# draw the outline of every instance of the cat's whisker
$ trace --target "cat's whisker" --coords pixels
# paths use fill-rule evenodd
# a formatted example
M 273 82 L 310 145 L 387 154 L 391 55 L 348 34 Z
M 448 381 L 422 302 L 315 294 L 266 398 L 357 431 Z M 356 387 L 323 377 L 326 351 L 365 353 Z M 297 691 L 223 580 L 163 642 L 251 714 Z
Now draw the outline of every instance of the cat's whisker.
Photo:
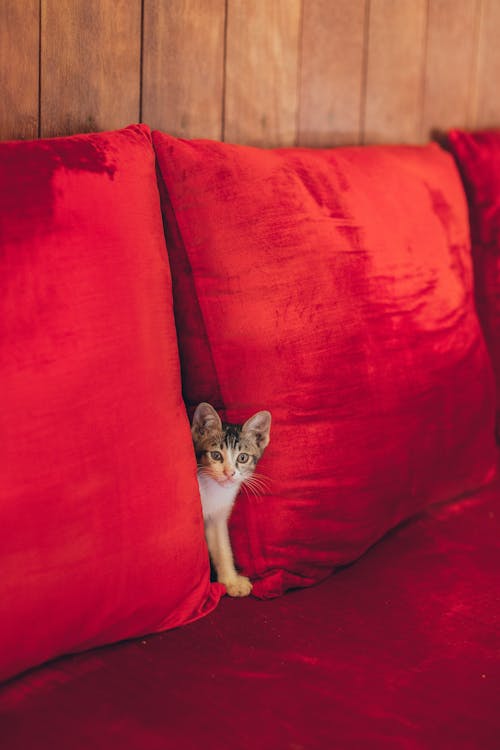
M 242 486 L 245 490 L 247 494 L 248 495 L 252 495 L 255 497 L 259 497 L 261 494 L 256 488 L 249 484 L 248 484 L 243 483 Z
M 254 474 L 247 478 L 243 480 L 242 485 L 244 487 L 255 496 L 265 494 L 268 490 L 267 484 L 261 479 Z
M 264 487 L 263 489 L 260 485 L 253 483 L 247 483 L 242 486 L 245 486 L 252 490 L 253 492 L 261 494 L 264 494 Z
M 212 474 L 210 470 L 204 467 L 198 467 L 197 472 L 197 476 L 200 477 L 212 477 Z
M 267 478 L 262 476 L 256 475 L 258 476 L 254 475 L 253 474 L 252 479 L 264 485 L 270 484 L 270 480 Z
M 254 479 L 266 485 L 270 484 L 271 482 L 270 478 L 269 478 L 262 474 L 255 472 L 252 475 L 252 479 Z
M 267 488 L 270 484 L 270 480 L 262 475 L 259 475 L 254 473 L 244 481 L 250 481 L 257 485 L 264 487 L 262 488 Z
M 264 482 L 268 480 L 267 479 L 264 475 L 260 475 L 254 472 L 255 473 L 250 474 L 249 478 Z

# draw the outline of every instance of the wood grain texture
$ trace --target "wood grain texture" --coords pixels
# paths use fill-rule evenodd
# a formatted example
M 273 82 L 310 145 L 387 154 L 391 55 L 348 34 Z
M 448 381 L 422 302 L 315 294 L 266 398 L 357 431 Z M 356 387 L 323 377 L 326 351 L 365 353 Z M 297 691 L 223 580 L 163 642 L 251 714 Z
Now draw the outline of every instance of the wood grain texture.
M 301 62 L 299 129 L 299 145 L 326 147 L 334 145 L 359 143 L 361 135 L 361 108 L 363 81 L 363 70 L 366 0 L 303 0 L 303 21 L 301 47 Z
M 469 121 L 472 104 L 474 74 L 476 65 L 477 43 L 477 30 L 481 0 L 429 0 L 429 11 L 427 29 L 427 46 L 422 124 L 422 139 L 427 140 L 437 131 L 446 131 L 453 127 L 465 125 Z
M 191 138 L 200 137 L 220 139 L 222 135 L 222 112 L 224 52 L 225 0 L 144 0 L 144 34 L 142 106 L 142 119 L 152 127 L 164 130 L 174 135 Z
M 294 145 L 297 137 L 299 37 L 301 14 L 301 1 L 296 0 L 228 0 L 224 137 L 226 141 L 253 145 L 274 146 Z
M 396 142 L 417 143 L 421 141 L 421 126 L 423 91 L 427 0 L 370 0 L 364 127 L 364 141 L 368 143 Z
M 471 127 L 481 128 L 500 127 L 500 99 L 499 92 L 500 70 L 500 2 L 496 0 L 482 0 L 478 45 L 478 64 L 474 107 L 471 119 Z
M 42 27 L 41 134 L 47 136 L 118 128 L 139 120 L 140 86 L 141 15 L 141 0 L 115 0 L 109 3 L 98 0 L 73 0 L 67 3 L 56 0 L 42 0 Z
M 0 139 L 25 139 L 36 138 L 38 134 L 39 53 L 39 0 L 1 0 L 0 11 L 0 93 L 1 97 L 0 118 Z
M 418 142 L 427 140 L 434 130 L 445 131 L 451 127 L 500 127 L 500 100 L 497 83 L 500 77 L 500 0 L 65 0 L 0 0 L 0 138 L 30 138 L 120 127 L 139 120 L 142 96 L 142 121 L 180 136 L 213 138 L 265 146 L 301 145 L 322 146 L 361 142 Z

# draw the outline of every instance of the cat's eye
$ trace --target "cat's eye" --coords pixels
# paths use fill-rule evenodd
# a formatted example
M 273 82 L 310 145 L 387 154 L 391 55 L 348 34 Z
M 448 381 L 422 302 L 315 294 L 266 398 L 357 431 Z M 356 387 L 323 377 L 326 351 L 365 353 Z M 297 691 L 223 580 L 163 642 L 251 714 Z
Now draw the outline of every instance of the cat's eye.
M 218 451 L 211 451 L 210 453 L 210 457 L 215 461 L 222 461 L 223 459 L 222 454 Z
M 237 462 L 240 463 L 247 463 L 249 459 L 249 454 L 245 453 L 240 453 L 237 458 Z

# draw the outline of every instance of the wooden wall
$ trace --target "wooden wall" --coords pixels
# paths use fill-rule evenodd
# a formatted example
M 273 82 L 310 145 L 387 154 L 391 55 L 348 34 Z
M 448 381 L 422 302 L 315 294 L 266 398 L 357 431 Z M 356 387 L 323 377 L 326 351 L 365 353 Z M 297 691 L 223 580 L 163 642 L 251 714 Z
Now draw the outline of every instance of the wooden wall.
M 299 144 L 317 146 L 349 143 L 420 142 L 452 126 L 470 127 L 500 126 L 500 100 L 497 83 L 500 79 L 500 0 L 0 0 L 0 138 L 28 138 L 116 128 L 139 120 L 183 137 L 205 137 L 266 146 Z

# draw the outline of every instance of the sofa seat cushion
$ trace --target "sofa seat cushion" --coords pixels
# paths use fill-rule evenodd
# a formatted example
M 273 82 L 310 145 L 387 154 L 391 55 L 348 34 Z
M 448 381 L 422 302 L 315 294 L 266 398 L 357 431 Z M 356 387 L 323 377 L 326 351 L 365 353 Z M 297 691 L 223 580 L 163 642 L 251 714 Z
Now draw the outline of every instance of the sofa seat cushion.
M 143 125 L 114 132 L 0 145 L 0 680 L 58 654 L 183 624 L 215 606 L 222 587 L 211 587 L 191 437 L 181 391 L 169 272 L 150 133 Z
M 497 483 L 456 503 L 435 506 L 400 527 L 356 562 L 314 587 L 290 592 L 284 597 L 268 601 L 223 599 L 216 611 L 204 619 L 180 629 L 56 661 L 9 683 L 0 692 L 0 724 L 3 750 L 89 750 L 180 750 L 234 748 L 241 750 L 311 750 L 369 748 L 375 750 L 428 750 L 438 748 L 497 750 L 500 731 L 498 700 L 500 693 L 500 487 Z
M 190 407 L 207 400 L 222 411 L 227 421 L 242 422 L 261 408 L 272 412 L 271 442 L 256 470 L 266 478 L 268 490 L 258 497 L 241 492 L 230 523 L 237 565 L 254 581 L 253 593 L 264 598 L 278 595 L 288 588 L 312 584 L 360 555 L 388 530 L 428 504 L 475 489 L 489 477 L 494 461 L 494 387 L 491 368 L 475 311 L 466 200 L 453 159 L 437 146 L 267 150 L 203 141 L 182 141 L 155 131 L 152 136 L 165 186 L 163 196 L 185 396 Z

